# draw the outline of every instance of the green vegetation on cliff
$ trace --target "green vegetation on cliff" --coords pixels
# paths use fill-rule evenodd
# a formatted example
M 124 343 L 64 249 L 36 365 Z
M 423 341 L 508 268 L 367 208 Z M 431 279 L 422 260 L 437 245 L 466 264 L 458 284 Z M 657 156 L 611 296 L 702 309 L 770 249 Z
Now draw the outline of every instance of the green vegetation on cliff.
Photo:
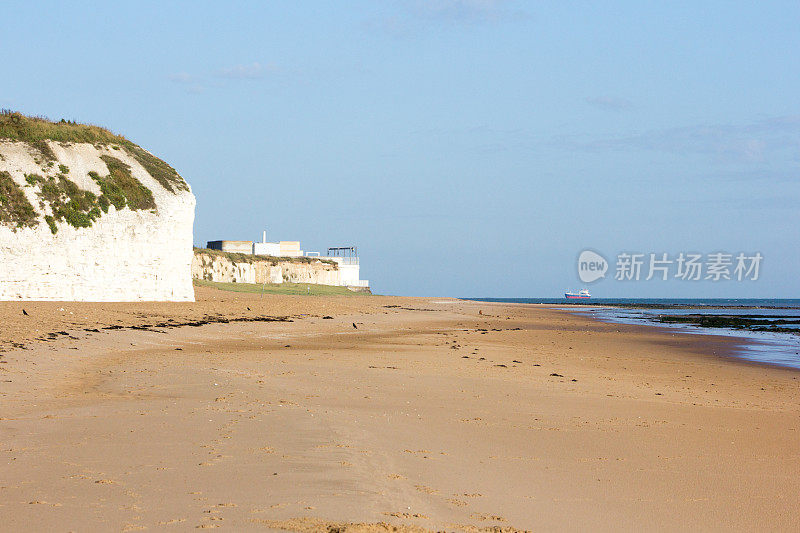
M 13 179 L 9 173 L 5 171 L 0 171 L 0 224 L 11 225 L 16 228 L 37 226 L 38 222 L 36 212 L 21 189 Z
M 64 221 L 76 228 L 91 226 L 92 222 L 102 214 L 97 196 L 91 192 L 81 189 L 74 183 L 61 175 L 44 179 L 35 175 L 27 175 L 25 180 L 29 182 L 33 181 L 42 187 L 37 193 L 40 199 L 41 208 L 46 203 L 50 205 L 53 215 L 45 218 L 53 234 L 57 233 L 56 221 Z M 37 177 L 43 181 L 36 180 Z
M 88 143 L 97 146 L 108 146 L 119 149 L 123 149 L 129 154 L 157 181 L 170 192 L 190 190 L 188 186 L 174 168 L 132 142 L 101 127 L 93 125 L 79 124 L 73 121 L 62 120 L 56 123 L 43 117 L 30 117 L 8 110 L 0 110 L 0 140 L 5 139 L 13 141 L 25 142 L 38 151 L 45 162 L 54 162 L 57 158 L 46 141 L 62 143 Z
M 25 178 L 28 186 L 40 188 L 37 193 L 40 199 L 40 208 L 44 210 L 46 203 L 54 214 L 44 217 L 54 235 L 58 230 L 56 222 L 65 222 L 76 228 L 90 227 L 95 220 L 108 211 L 110 205 L 114 205 L 116 209 L 120 210 L 127 206 L 132 210 L 155 209 L 156 205 L 151 191 L 130 174 L 130 168 L 123 162 L 110 156 L 100 156 L 108 167 L 110 174 L 103 178 L 93 171 L 88 175 L 99 185 L 102 193 L 99 197 L 90 191 L 80 188 L 63 174 L 46 178 L 36 174 L 27 174 Z M 60 165 L 62 171 L 67 170 L 64 165 Z
M 334 270 L 338 269 L 338 262 L 328 259 L 321 259 L 317 257 L 309 256 L 285 257 L 280 257 L 265 255 L 255 255 L 242 253 L 228 252 L 206 248 L 202 248 L 194 247 L 195 255 L 206 254 L 210 256 L 224 257 L 234 263 L 244 263 L 269 262 L 274 266 L 281 262 L 300 263 L 305 263 L 309 264 L 317 261 L 328 264 L 334 267 Z
M 133 210 L 148 209 L 155 209 L 156 206 L 152 192 L 131 175 L 129 166 L 120 160 L 110 156 L 102 155 L 101 159 L 106 163 L 110 173 L 109 177 L 103 178 L 92 172 L 89 174 L 100 186 L 102 192 L 117 209 L 121 209 L 127 205 Z
M 0 225 L 19 227 L 31 227 L 39 224 L 41 213 L 53 234 L 58 232 L 58 222 L 64 222 L 76 228 L 87 228 L 113 205 L 118 211 L 126 207 L 132 210 L 156 210 L 153 192 L 133 176 L 130 166 L 122 160 L 106 153 L 127 154 L 136 161 L 163 187 L 172 192 L 189 190 L 188 186 L 172 167 L 123 137 L 97 126 L 80 124 L 70 121 L 53 122 L 43 117 L 29 117 L 7 110 L 0 110 L 0 140 L 26 143 L 43 175 L 33 173 L 25 175 L 25 187 L 32 187 L 39 199 L 39 213 L 30 203 L 18 185 L 7 171 L 0 173 Z M 101 191 L 100 195 L 81 188 L 68 176 L 70 170 L 65 164 L 59 163 L 50 141 L 66 147 L 74 143 L 90 143 L 101 152 L 100 157 L 110 172 L 106 177 L 90 171 L 87 175 L 97 183 Z M 0 166 L 6 160 L 0 154 Z M 47 215 L 47 206 L 52 213 Z

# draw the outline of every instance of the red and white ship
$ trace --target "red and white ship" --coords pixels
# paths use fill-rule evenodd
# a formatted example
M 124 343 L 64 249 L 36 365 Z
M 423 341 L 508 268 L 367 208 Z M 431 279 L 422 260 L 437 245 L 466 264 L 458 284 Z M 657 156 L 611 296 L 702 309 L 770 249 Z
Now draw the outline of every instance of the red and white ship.
M 564 295 L 566 299 L 589 299 L 591 296 L 588 289 L 582 289 L 577 292 L 567 291 Z

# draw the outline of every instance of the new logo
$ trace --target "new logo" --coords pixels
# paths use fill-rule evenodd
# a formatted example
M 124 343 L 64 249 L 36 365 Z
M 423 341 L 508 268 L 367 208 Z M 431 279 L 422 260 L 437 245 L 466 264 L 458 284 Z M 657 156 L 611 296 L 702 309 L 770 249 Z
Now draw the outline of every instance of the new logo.
M 608 263 L 604 257 L 597 253 L 591 250 L 584 250 L 579 254 L 578 261 L 578 275 L 581 281 L 585 283 L 591 283 L 604 277 L 608 269 Z

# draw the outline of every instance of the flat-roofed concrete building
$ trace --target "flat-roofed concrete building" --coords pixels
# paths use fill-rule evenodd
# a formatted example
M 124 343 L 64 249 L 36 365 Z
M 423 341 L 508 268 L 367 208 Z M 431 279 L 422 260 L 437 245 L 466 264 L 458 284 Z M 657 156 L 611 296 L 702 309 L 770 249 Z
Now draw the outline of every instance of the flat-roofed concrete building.
M 253 255 L 276 256 L 280 256 L 280 243 L 266 242 L 253 242 Z
M 303 250 L 300 249 L 300 241 L 280 241 L 279 244 L 280 252 L 280 256 L 285 257 L 300 257 L 304 255 Z
M 278 257 L 302 257 L 304 253 L 300 246 L 300 241 L 261 242 L 232 240 L 207 241 L 207 248 L 226 252 L 273 256 Z
M 207 241 L 207 248 L 227 252 L 236 253 L 253 254 L 253 241 L 225 240 L 219 240 L 217 241 Z

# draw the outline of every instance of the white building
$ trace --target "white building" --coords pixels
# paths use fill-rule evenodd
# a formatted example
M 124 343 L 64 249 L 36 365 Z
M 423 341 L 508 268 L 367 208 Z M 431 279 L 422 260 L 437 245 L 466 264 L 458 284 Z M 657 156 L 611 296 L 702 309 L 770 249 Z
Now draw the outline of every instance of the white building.
M 262 241 L 252 243 L 252 254 L 257 255 L 267 255 L 277 257 L 302 257 L 304 254 L 300 247 L 300 241 L 290 241 L 266 242 L 266 230 L 262 235 Z
M 339 273 L 339 279 L 337 285 L 358 288 L 369 287 L 369 280 L 360 280 L 360 266 L 356 246 L 328 248 L 328 255 L 322 256 L 317 252 L 308 252 L 304 254 L 299 241 L 266 242 L 266 231 L 263 231 L 261 242 L 220 240 L 207 242 L 207 248 L 229 252 L 242 253 L 260 256 L 285 257 L 302 257 L 306 255 L 316 259 L 336 262 Z
M 321 259 L 332 260 L 336 262 L 340 273 L 342 285 L 352 287 L 369 287 L 369 281 L 360 279 L 360 263 L 356 247 L 335 247 L 333 248 L 328 248 L 328 255 L 318 257 Z

